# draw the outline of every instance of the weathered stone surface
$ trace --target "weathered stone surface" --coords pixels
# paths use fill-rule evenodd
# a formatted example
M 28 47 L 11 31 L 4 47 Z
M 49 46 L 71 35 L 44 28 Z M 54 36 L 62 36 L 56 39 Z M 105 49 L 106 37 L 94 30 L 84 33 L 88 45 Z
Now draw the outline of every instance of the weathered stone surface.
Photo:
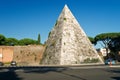
M 10 66 L 10 62 L 12 61 L 16 61 L 18 66 L 32 66 L 30 65 L 35 66 L 39 65 L 40 61 L 42 58 L 43 53 L 45 49 L 45 46 L 41 45 L 29 45 L 27 46 L 0 46 L 0 54 L 3 56 L 0 56 L 0 62 L 6 63 L 5 64 L 5 66 Z
M 66 4 L 64 8 L 63 8 L 62 12 L 59 17 L 57 21 L 56 22 L 55 26 L 51 32 L 50 31 L 49 37 L 46 43 L 46 47 L 45 51 L 43 55 L 43 58 L 41 62 L 42 64 L 51 65 L 71 65 L 75 64 L 92 63 L 102 63 L 102 61 L 98 54 L 91 43 L 83 30 L 67 6 Z
M 42 57 L 42 55 L 44 51 L 45 47 L 41 45 L 30 45 L 28 46 L 13 46 L 14 48 L 13 60 L 16 61 L 18 66 L 26 66 L 33 65 L 31 66 L 38 65 L 39 65 L 40 61 Z

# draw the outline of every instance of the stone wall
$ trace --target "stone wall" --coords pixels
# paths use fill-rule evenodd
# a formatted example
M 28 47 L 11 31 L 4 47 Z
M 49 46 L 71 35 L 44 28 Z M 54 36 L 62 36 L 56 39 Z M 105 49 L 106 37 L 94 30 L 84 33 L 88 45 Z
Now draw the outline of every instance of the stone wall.
M 13 59 L 13 47 L 7 46 L 0 46 L 0 62 L 7 63 L 11 62 Z
M 32 45 L 30 46 L 15 46 L 14 49 L 14 55 L 13 60 L 17 62 L 18 63 L 20 64 L 18 65 L 33 65 L 31 66 L 35 65 L 39 65 L 40 61 L 42 57 L 43 51 L 44 53 L 44 48 L 46 47 L 42 46 L 38 46 L 34 45 L 36 46 Z
M 31 45 L 27 46 L 0 46 L 0 55 L 2 52 L 2 57 L 0 57 L 0 62 L 9 63 L 12 61 L 16 61 L 18 65 L 25 66 L 30 65 L 34 66 L 32 65 L 39 65 L 41 59 L 45 48 L 45 46 L 39 45 Z

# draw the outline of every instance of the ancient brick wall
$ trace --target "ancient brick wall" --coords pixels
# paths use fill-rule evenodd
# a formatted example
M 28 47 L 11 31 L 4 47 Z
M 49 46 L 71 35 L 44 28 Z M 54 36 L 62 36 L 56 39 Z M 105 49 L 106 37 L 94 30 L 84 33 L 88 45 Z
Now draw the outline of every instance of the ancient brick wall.
M 14 56 L 13 60 L 17 62 L 18 63 L 20 64 L 18 65 L 27 65 L 25 66 L 30 65 L 39 65 L 40 61 L 42 57 L 42 55 L 44 51 L 44 46 L 40 45 L 36 46 L 37 45 L 32 45 L 30 46 L 15 46 L 14 49 Z
M 12 47 L 8 46 L 0 46 L 0 61 L 5 63 L 10 62 L 13 60 L 13 47 L 11 46 Z
M 24 66 L 27 65 L 25 66 L 30 65 L 39 65 L 40 61 L 42 57 L 42 55 L 44 51 L 44 49 L 45 47 L 41 45 L 30 45 L 32 46 L 28 45 L 30 46 L 0 46 L 0 62 L 2 62 L 7 63 L 12 61 L 16 61 L 18 65 L 22 65 Z

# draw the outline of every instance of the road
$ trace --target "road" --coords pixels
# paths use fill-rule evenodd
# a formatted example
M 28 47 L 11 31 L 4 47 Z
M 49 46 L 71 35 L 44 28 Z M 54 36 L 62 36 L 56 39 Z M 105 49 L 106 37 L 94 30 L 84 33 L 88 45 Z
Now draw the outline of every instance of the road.
M 65 67 L 67 66 L 63 67 L 64 66 L 60 67 L 47 67 L 41 66 L 43 67 L 5 67 L 7 68 L 3 67 L 3 69 L 1 66 L 0 71 L 0 80 L 120 80 L 120 67 L 112 66 L 113 67 L 105 66 L 86 66 L 78 67 L 80 66 L 74 67 Z

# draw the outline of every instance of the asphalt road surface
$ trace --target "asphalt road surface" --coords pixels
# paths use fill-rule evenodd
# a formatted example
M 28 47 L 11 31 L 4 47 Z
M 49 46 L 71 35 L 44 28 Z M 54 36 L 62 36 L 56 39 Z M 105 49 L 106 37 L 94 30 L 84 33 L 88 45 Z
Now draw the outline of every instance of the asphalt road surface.
M 78 67 L 80 66 L 74 67 L 46 67 L 42 66 L 44 67 L 7 67 L 5 68 L 1 67 L 0 70 L 0 80 L 120 80 L 120 67 L 116 67 L 96 66 L 88 66 Z

